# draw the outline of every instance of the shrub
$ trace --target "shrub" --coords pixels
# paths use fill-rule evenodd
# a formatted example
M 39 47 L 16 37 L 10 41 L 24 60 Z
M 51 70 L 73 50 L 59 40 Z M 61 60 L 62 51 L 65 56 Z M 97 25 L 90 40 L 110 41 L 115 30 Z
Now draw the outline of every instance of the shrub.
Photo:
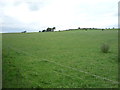
M 110 48 L 109 45 L 104 43 L 103 45 L 102 43 L 101 50 L 103 53 L 108 53 Z

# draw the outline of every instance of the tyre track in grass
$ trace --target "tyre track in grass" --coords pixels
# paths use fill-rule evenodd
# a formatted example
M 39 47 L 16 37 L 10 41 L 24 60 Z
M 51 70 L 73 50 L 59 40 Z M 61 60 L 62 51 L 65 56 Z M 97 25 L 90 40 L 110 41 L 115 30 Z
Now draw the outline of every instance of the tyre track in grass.
M 63 65 L 53 61 L 54 60 L 43 59 L 45 58 L 39 58 L 27 52 L 20 50 L 17 49 L 9 46 L 8 47 L 16 52 L 25 54 L 25 55 L 36 58 L 37 59 L 40 61 L 45 61 L 52 63 L 56 65 L 70 69 L 78 72 L 81 72 L 94 77 L 98 79 L 101 79 L 112 83 L 113 84 L 120 84 L 120 82 L 109 79 L 108 78 L 97 75 L 91 73 L 81 70 L 79 70 L 75 68 Z M 72 75 L 71 77 L 73 77 Z M 40 60 L 40 59 L 41 59 L 42 60 Z

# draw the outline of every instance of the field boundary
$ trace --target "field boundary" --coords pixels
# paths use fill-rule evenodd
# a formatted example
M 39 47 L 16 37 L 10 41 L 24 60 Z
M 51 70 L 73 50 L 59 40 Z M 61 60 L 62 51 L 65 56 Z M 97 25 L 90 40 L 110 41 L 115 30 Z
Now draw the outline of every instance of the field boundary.
M 99 79 L 105 80 L 111 82 L 113 84 L 120 84 L 120 82 L 109 79 L 108 78 L 97 75 L 91 73 L 81 70 L 79 70 L 75 68 L 67 66 L 57 63 L 52 60 L 45 59 L 36 57 L 29 53 L 24 51 L 19 50 L 15 48 L 7 46 L 9 47 L 7 48 L 9 48 L 15 51 L 16 52 L 20 52 L 25 54 L 31 57 L 34 57 L 38 59 L 43 59 L 38 61 L 47 61 L 53 63 L 62 67 L 63 67 L 74 70 L 75 71 L 81 72 L 91 76 L 95 77 Z M 72 74 L 71 77 L 73 77 Z M 69 76 L 70 76 L 70 75 L 69 74 Z

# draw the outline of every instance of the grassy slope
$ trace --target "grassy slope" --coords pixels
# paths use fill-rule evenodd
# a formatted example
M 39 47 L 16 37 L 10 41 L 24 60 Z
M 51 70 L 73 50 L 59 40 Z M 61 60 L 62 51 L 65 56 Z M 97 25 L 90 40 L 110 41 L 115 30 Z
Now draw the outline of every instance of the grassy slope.
M 104 87 L 102 88 L 111 87 L 117 87 L 117 85 L 116 84 L 112 84 L 112 82 L 103 80 L 99 78 L 96 78 L 90 75 L 83 72 L 79 72 L 80 70 L 84 71 L 104 77 L 105 77 L 112 80 L 117 81 L 117 68 L 118 70 L 117 61 L 118 54 L 117 37 L 118 39 L 117 31 L 96 31 L 92 30 L 94 31 L 78 31 L 56 32 L 35 33 L 15 34 L 3 34 L 3 87 L 53 87 L 51 88 L 58 87 L 63 87 L 65 88 L 70 87 L 68 88 L 81 87 L 83 88 L 88 87 Z M 106 54 L 100 52 L 100 47 L 102 43 L 104 43 L 105 42 L 109 44 L 111 48 L 110 53 Z M 45 59 L 56 62 L 56 63 L 51 62 L 47 61 L 40 61 L 43 60 Z M 74 70 L 66 67 L 65 66 L 73 67 L 74 68 L 78 70 Z

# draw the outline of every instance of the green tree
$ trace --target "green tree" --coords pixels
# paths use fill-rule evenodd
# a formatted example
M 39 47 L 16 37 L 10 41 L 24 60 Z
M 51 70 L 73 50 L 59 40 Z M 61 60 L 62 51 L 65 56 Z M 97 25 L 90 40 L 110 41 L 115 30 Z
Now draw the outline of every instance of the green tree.
M 51 28 L 48 27 L 46 31 L 49 32 L 51 31 Z
M 57 28 L 55 27 L 53 27 L 52 30 L 53 31 Z

